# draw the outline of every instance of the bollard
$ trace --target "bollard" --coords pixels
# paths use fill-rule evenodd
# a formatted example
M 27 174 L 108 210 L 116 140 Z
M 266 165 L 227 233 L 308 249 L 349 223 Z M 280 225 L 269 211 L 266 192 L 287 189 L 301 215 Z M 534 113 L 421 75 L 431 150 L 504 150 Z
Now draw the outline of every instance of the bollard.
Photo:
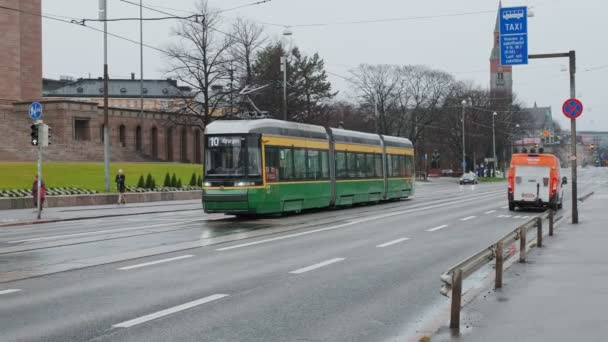
M 461 297 L 462 295 L 462 270 L 458 269 L 453 271 L 452 278 L 452 294 L 451 311 L 450 328 L 456 330 L 454 331 L 459 332 L 460 322 Z
M 537 247 L 542 248 L 542 233 L 543 235 L 542 228 L 542 217 L 538 217 L 536 220 L 537 232 Z
M 549 212 L 549 236 L 553 236 L 554 224 L 554 211 L 551 209 Z
M 503 242 L 499 242 L 496 244 L 495 255 L 496 259 L 495 272 L 495 289 L 503 288 L 502 287 L 503 263 Z
M 526 263 L 526 250 L 527 236 L 526 238 L 527 229 L 525 225 L 519 228 L 520 230 L 520 260 L 518 260 L 522 263 Z

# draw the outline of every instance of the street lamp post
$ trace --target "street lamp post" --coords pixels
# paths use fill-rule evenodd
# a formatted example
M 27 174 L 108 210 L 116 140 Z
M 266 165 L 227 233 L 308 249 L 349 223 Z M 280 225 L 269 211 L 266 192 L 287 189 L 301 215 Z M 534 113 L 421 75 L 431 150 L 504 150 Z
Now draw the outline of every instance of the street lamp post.
M 286 50 L 281 58 L 281 68 L 283 72 L 283 120 L 287 122 L 287 55 Z M 283 37 L 291 36 L 292 32 L 289 27 L 286 27 L 283 32 Z
M 104 142 L 104 188 L 106 193 L 110 191 L 110 152 L 109 125 L 108 102 L 108 60 L 107 41 L 108 43 L 107 34 L 107 5 L 106 0 L 99 0 L 99 13 L 100 19 L 104 21 L 104 98 L 104 128 L 103 132 Z
M 495 117 L 498 115 L 497 112 L 494 112 L 492 116 L 492 122 L 493 142 L 493 161 L 494 165 L 493 172 L 493 177 L 495 177 L 495 173 L 498 162 L 497 161 L 496 150 L 495 131 Z
M 466 100 L 462 100 L 461 105 L 462 103 L 462 163 L 463 175 L 466 171 L 466 159 L 465 134 L 465 106 L 467 105 L 467 101 Z

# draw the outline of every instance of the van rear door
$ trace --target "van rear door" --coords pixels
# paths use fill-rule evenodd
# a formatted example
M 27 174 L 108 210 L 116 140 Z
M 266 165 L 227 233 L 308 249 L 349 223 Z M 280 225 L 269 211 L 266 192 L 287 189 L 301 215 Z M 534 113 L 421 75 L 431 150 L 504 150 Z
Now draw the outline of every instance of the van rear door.
M 550 167 L 544 166 L 515 166 L 514 193 L 514 201 L 529 202 L 536 202 L 539 200 L 545 203 L 550 203 Z

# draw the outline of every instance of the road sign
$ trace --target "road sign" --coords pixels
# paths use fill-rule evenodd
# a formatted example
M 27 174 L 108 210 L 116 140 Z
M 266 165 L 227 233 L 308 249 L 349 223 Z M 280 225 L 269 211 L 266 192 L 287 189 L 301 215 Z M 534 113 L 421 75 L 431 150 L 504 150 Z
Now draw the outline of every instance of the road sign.
M 581 101 L 577 99 L 572 98 L 565 101 L 562 107 L 563 114 L 568 118 L 571 119 L 575 119 L 579 117 L 582 113 L 583 111 L 583 105 Z
M 527 24 L 527 7 L 523 6 L 517 7 L 500 8 L 499 16 L 500 36 L 500 61 L 501 65 L 509 65 L 528 64 L 528 47 Z
M 42 115 L 42 105 L 38 102 L 34 102 L 30 105 L 29 110 L 29 115 L 31 119 L 36 120 L 40 119 L 40 118 Z

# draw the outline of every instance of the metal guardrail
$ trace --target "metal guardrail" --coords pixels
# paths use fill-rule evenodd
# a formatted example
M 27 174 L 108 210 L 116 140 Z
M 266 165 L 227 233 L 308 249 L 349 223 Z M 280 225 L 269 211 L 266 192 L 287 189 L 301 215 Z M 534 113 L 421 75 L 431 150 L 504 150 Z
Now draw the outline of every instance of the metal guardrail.
M 554 230 L 555 212 L 552 210 L 547 210 L 542 214 L 526 222 L 501 238 L 496 243 L 473 255 L 452 267 L 440 277 L 442 284 L 440 291 L 442 295 L 449 296 L 451 291 L 450 328 L 459 331 L 460 325 L 460 316 L 462 293 L 462 281 L 495 259 L 495 289 L 502 288 L 502 284 L 503 268 L 504 262 L 511 258 L 511 254 L 504 255 L 504 248 L 520 240 L 519 255 L 519 262 L 525 262 L 527 253 L 528 245 L 536 244 L 537 247 L 542 247 L 543 227 L 543 220 L 547 218 L 549 227 L 549 236 L 553 236 Z M 529 243 L 527 239 L 528 231 L 536 227 L 536 239 Z

